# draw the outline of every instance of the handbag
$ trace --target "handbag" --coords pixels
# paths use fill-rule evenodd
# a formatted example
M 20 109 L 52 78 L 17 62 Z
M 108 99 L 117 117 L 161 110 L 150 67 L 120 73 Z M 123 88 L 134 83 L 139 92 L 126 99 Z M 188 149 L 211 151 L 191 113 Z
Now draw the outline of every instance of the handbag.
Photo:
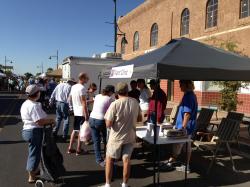
M 91 129 L 88 121 L 85 121 L 81 126 L 79 135 L 80 137 L 80 141 L 85 142 L 91 139 Z

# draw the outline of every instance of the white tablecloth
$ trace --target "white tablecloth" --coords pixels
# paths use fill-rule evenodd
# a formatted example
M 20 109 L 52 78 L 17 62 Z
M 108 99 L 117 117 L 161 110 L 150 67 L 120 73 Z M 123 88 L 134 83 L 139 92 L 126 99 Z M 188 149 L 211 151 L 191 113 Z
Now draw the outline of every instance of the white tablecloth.
M 157 136 L 157 139 L 156 144 L 172 144 L 181 143 L 192 142 L 192 139 L 185 137 L 187 138 L 169 138 L 165 136 L 164 137 L 162 133 L 159 133 Z M 143 126 L 141 127 L 137 127 L 136 129 L 136 133 L 137 137 L 138 137 L 151 144 L 154 144 L 154 138 L 153 134 L 149 132 L 147 126 Z M 160 134 L 160 137 L 159 135 Z

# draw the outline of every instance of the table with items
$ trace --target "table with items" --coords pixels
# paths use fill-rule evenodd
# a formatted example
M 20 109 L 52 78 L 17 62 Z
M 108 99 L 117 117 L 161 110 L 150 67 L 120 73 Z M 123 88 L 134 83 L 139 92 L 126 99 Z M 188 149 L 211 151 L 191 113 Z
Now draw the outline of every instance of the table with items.
M 157 124 L 157 133 L 156 144 L 157 146 L 169 144 L 174 144 L 185 143 L 186 145 L 186 149 L 187 151 L 187 146 L 189 142 L 192 142 L 192 139 L 188 138 L 188 136 L 184 134 L 183 135 L 183 131 L 173 130 L 173 126 L 169 123 L 164 123 L 162 124 Z M 149 123 L 144 126 L 136 127 L 136 136 L 146 142 L 150 144 L 154 144 L 154 124 Z M 159 161 L 160 157 L 158 155 L 157 167 L 158 167 L 157 177 L 157 181 L 158 185 L 160 183 L 159 170 Z M 186 159 L 185 166 L 186 164 L 185 177 L 185 184 L 186 186 L 187 176 L 187 156 L 186 154 Z

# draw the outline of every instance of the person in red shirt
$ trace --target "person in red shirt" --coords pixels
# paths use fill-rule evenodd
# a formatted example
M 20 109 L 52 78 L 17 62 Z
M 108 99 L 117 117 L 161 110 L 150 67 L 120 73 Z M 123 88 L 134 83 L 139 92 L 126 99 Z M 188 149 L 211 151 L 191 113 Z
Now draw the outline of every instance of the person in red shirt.
M 167 102 L 167 97 L 164 91 L 158 86 L 157 92 L 158 94 L 157 111 L 157 123 L 162 123 L 164 119 L 165 115 L 164 112 L 166 108 Z M 153 93 L 152 97 L 150 99 L 148 113 L 148 122 L 153 123 L 155 120 L 155 107 L 156 91 L 157 85 L 156 80 L 153 79 L 149 82 L 151 90 L 154 90 Z

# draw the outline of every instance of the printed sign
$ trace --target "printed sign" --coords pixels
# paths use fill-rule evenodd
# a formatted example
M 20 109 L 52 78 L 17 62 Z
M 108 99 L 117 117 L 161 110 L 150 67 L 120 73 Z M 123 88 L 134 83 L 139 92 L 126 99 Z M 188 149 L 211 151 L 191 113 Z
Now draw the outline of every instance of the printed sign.
M 113 67 L 111 70 L 110 77 L 108 78 L 130 78 L 132 77 L 134 65 L 126 65 L 128 66 Z

